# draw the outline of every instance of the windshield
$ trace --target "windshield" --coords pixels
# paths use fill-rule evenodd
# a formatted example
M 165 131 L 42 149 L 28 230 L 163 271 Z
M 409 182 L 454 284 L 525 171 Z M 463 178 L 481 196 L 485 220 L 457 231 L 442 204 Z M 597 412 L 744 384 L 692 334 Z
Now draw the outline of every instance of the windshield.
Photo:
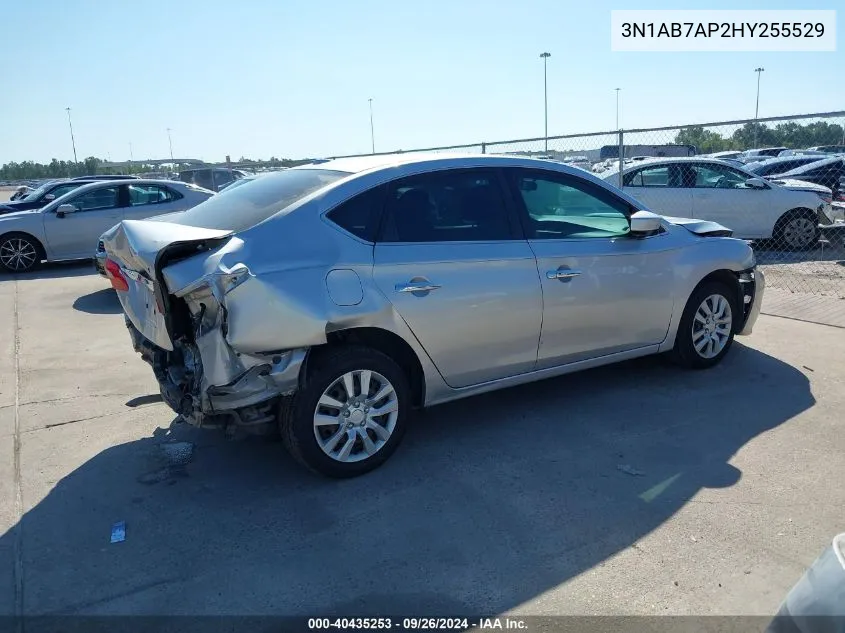
M 34 201 L 40 198 L 47 190 L 52 183 L 49 182 L 42 185 L 22 198 L 20 200 L 29 201 Z
M 347 172 L 313 169 L 290 169 L 245 182 L 240 186 L 225 190 L 223 194 L 217 194 L 179 216 L 178 223 L 203 228 L 227 230 L 238 232 L 254 226 L 301 199 L 338 180 L 351 175 Z

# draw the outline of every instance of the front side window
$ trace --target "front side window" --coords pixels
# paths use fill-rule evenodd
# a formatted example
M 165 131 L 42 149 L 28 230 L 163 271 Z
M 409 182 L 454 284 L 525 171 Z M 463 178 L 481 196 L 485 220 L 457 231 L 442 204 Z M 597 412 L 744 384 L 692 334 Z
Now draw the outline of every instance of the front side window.
M 513 180 L 523 202 L 528 216 L 526 231 L 529 239 L 580 239 L 617 237 L 629 234 L 630 226 L 628 214 L 630 210 L 627 204 L 610 193 L 585 182 L 559 175 L 524 174 L 514 173 Z
M 119 185 L 114 187 L 100 188 L 89 191 L 82 194 L 70 201 L 70 203 L 77 207 L 81 211 L 91 211 L 95 210 L 116 208 L 118 205 L 118 199 Z
M 494 173 L 482 170 L 447 170 L 399 180 L 389 187 L 385 208 L 384 229 L 381 242 L 441 242 L 510 240 L 513 236 L 502 192 Z
M 180 195 L 166 187 L 154 185 L 129 185 L 128 188 L 130 206 L 136 206 L 165 203 L 173 201 L 181 197 Z
M 750 188 L 745 184 L 749 176 L 724 166 L 707 164 L 709 165 L 695 165 L 689 166 L 694 176 L 690 176 L 690 180 L 695 179 L 692 185 L 694 188 L 745 189 Z

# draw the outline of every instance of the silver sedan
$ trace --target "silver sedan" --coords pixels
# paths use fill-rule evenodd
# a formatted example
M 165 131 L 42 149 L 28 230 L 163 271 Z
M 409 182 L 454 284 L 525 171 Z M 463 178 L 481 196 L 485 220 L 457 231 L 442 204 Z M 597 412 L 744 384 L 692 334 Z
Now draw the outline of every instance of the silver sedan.
M 174 181 L 133 179 L 125 181 L 104 181 L 83 185 L 56 199 L 40 209 L 21 211 L 0 215 L 0 268 L 17 273 L 29 271 L 43 261 L 54 261 L 92 258 L 100 234 L 125 219 L 141 219 L 160 214 L 185 210 L 206 200 L 215 193 L 196 186 Z
M 408 423 L 411 409 L 649 354 L 667 353 L 683 367 L 712 368 L 729 352 L 735 334 L 750 334 L 759 310 L 765 283 L 750 247 L 717 223 L 656 216 L 632 198 L 585 171 L 549 161 L 503 156 L 393 155 L 328 161 L 266 175 L 182 213 L 147 221 L 124 221 L 104 235 L 107 273 L 118 292 L 135 350 L 154 368 L 164 400 L 190 424 L 249 431 L 278 429 L 292 455 L 310 469 L 334 477 L 356 476 L 379 466 L 395 451 Z

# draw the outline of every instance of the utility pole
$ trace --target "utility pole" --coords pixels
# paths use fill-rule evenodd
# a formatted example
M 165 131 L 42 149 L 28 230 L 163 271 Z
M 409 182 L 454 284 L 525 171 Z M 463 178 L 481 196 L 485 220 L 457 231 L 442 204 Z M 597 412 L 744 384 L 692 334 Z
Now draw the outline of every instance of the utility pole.
M 620 91 L 621 89 L 617 87 L 616 89 L 615 87 L 616 97 L 616 128 L 618 131 L 619 127 L 619 105 Z
M 548 153 L 548 110 L 547 87 L 547 59 L 552 55 L 548 52 L 544 52 L 539 56 L 543 59 L 544 69 L 544 126 L 545 152 Z
M 168 137 L 170 154 L 171 160 L 173 163 L 173 154 L 172 145 L 171 132 L 171 128 L 167 127 L 169 128 L 166 129 Z
M 757 122 L 759 113 L 759 105 L 760 85 L 761 73 L 765 70 L 763 67 L 759 67 L 754 70 L 758 75 L 757 82 L 757 92 L 755 110 L 754 137 L 754 144 L 756 148 L 757 142 L 758 128 L 759 126 Z
M 65 109 L 67 113 L 68 120 L 70 132 L 72 143 L 74 158 L 74 163 L 76 164 L 78 163 L 77 154 L 75 146 L 75 142 L 72 125 L 71 118 L 71 107 L 66 107 Z
M 370 123 L 371 133 L 371 137 L 372 153 L 375 154 L 374 135 L 373 112 L 372 104 L 373 98 L 368 98 L 369 105 Z

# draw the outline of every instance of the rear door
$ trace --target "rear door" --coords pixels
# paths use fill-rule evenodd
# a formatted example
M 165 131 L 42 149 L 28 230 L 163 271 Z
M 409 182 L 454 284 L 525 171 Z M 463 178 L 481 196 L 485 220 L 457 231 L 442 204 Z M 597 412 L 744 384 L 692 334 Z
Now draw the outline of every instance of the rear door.
M 448 385 L 457 388 L 531 371 L 536 363 L 542 315 L 542 297 L 535 258 L 506 201 L 498 171 L 477 169 L 450 169 L 398 180 L 389 185 L 381 231 L 374 250 L 374 280 L 424 348 Z
M 92 189 L 72 197 L 64 202 L 77 208 L 75 212 L 60 214 L 55 210 L 43 214 L 44 229 L 52 259 L 65 259 L 90 258 L 95 253 L 99 236 L 124 218 L 120 195 L 121 185 L 116 184 Z
M 691 217 L 692 209 L 692 196 L 691 191 L 683 186 L 681 163 L 659 163 L 639 168 L 628 173 L 623 177 L 624 192 L 641 201 L 652 211 L 660 215 L 679 217 Z
M 154 216 L 182 210 L 189 208 L 182 194 L 167 186 L 155 184 L 131 184 L 125 186 L 127 195 L 124 210 L 124 219 L 143 219 Z
M 509 168 L 508 173 L 514 196 L 522 205 L 525 233 L 536 256 L 541 279 L 544 310 L 537 368 L 541 369 L 655 345 L 665 339 L 673 309 L 672 283 L 675 252 L 665 233 L 643 238 L 630 236 L 630 205 L 612 193 L 583 179 L 553 171 Z

